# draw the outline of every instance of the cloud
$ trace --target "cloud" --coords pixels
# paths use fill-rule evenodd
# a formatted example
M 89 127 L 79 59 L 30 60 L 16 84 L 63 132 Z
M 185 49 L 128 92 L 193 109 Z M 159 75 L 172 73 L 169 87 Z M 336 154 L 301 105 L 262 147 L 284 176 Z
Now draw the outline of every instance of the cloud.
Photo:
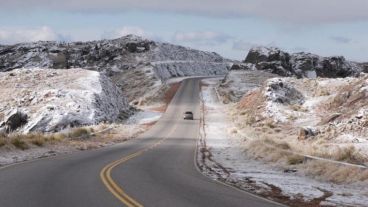
M 199 31 L 195 32 L 176 32 L 173 37 L 173 41 L 175 42 L 179 42 L 194 43 L 204 45 L 216 45 L 224 43 L 231 39 L 231 36 L 221 33 L 209 31 Z
M 232 48 L 233 50 L 242 51 L 247 51 L 253 47 L 258 45 L 253 43 L 252 43 L 241 40 L 235 40 L 233 43 Z
M 351 0 L 347 1 L 343 0 L 200 0 L 188 0 L 184 1 L 174 0 L 112 0 L 106 0 L 102 1 L 98 0 L 26 0 L 2 0 L 0 10 L 6 11 L 10 9 L 13 10 L 25 10 L 34 11 L 34 9 L 49 9 L 62 11 L 83 12 L 123 12 L 135 10 L 180 13 L 209 16 L 226 17 L 234 17 L 238 16 L 245 17 L 255 17 L 285 22 L 302 23 L 312 23 L 316 24 L 325 23 L 332 23 L 344 21 L 356 21 L 360 20 L 364 21 L 368 20 L 368 0 Z
M 59 34 L 54 31 L 49 27 L 45 26 L 41 26 L 43 27 L 29 28 L 0 28 L 0 43 L 5 44 L 12 44 L 16 43 L 25 42 L 46 41 L 68 41 L 70 38 L 66 36 Z
M 131 35 L 136 35 L 141 37 L 145 37 L 149 36 L 142 28 L 133 26 L 127 26 L 111 31 L 105 32 L 102 36 L 103 39 L 110 39 L 117 38 L 128 35 L 133 34 Z
M 303 47 L 293 47 L 293 49 L 292 47 L 290 51 L 293 52 L 297 52 L 295 53 L 300 52 L 308 52 L 309 50 L 307 48 Z
M 338 43 L 345 44 L 347 44 L 351 42 L 353 40 L 351 39 L 346 37 L 338 36 L 333 36 L 331 37 L 330 38 L 330 39 Z

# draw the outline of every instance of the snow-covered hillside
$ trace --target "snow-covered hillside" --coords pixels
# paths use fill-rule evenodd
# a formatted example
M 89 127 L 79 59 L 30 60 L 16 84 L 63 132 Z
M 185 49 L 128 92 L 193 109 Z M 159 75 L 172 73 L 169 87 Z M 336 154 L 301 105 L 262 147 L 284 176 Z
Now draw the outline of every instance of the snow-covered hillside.
M 368 127 L 368 74 L 363 74 L 359 77 L 353 77 L 330 79 L 319 78 L 315 79 L 273 78 L 269 79 L 259 88 L 249 92 L 239 101 L 234 109 L 236 112 L 236 121 L 240 128 L 255 130 L 256 137 L 266 137 L 272 134 L 271 139 L 287 142 L 291 146 L 295 147 L 295 150 L 305 154 L 309 154 L 323 156 L 330 156 L 351 147 L 355 157 L 350 161 L 356 163 L 368 163 Z M 299 147 L 301 143 L 305 145 L 303 149 Z M 307 151 L 313 148 L 313 151 Z
M 75 126 L 96 124 L 102 122 L 112 122 L 126 118 L 132 113 L 128 104 L 120 89 L 119 89 L 111 82 L 109 78 L 95 71 L 76 69 L 65 70 L 32 68 L 34 69 L 19 69 L 8 72 L 0 73 L 0 81 L 2 85 L 0 89 L 0 129 L 7 132 L 15 130 L 22 132 L 36 131 L 49 132 L 56 131 L 71 126 Z
M 104 71 L 109 75 L 126 70 L 152 66 L 154 70 L 156 77 L 161 80 L 165 80 L 172 77 L 196 75 L 213 75 L 226 74 L 228 67 L 228 61 L 215 53 L 205 52 L 171 44 L 156 42 L 132 35 L 128 35 L 117 39 L 85 42 L 61 43 L 48 41 L 29 43 L 25 43 L 0 47 L 0 71 L 8 71 L 17 68 L 28 68 L 32 67 L 53 68 L 82 68 L 99 71 Z
M 201 126 L 197 160 L 199 168 L 208 176 L 239 188 L 279 202 L 291 206 L 305 207 L 316 206 L 367 206 L 368 198 L 366 194 L 367 190 L 368 170 L 360 170 L 356 168 L 349 168 L 339 165 L 332 165 L 327 162 L 318 163 L 297 155 L 286 153 L 289 149 L 306 154 L 315 155 L 331 159 L 334 155 L 333 151 L 337 151 L 339 155 L 334 158 L 345 161 L 349 158 L 358 158 L 358 151 L 367 154 L 368 138 L 361 135 L 367 134 L 367 102 L 362 93 L 367 84 L 367 77 L 360 78 L 304 80 L 291 78 L 272 78 L 262 88 L 262 94 L 259 89 L 251 91 L 239 104 L 222 104 L 216 91 L 218 84 L 218 79 L 207 79 L 202 81 L 203 122 Z M 303 120 L 312 120 L 321 113 L 322 117 L 332 113 L 340 107 L 331 107 L 330 111 L 324 110 L 324 114 L 318 110 L 319 106 L 328 106 L 326 99 L 345 96 L 337 95 L 343 91 L 351 93 L 351 97 L 338 102 L 344 105 L 343 109 L 353 112 L 350 116 L 344 113 L 328 124 L 320 124 L 330 128 L 317 135 L 308 134 L 305 140 L 297 140 L 297 127 L 293 124 L 298 122 L 299 126 L 309 126 L 307 122 L 299 122 Z M 253 72 L 254 76 L 247 79 L 243 73 L 240 78 L 234 73 L 226 78 L 228 84 L 224 84 L 221 88 L 229 87 L 230 91 L 241 93 L 248 88 L 254 88 L 257 82 L 264 80 L 262 76 L 255 76 L 259 71 L 238 71 L 236 72 L 248 72 L 248 76 Z M 266 122 L 270 116 L 264 108 L 268 105 L 281 110 L 285 108 L 295 108 L 278 112 L 285 114 L 291 112 L 293 116 L 302 113 L 301 120 L 290 117 L 289 122 L 282 125 L 271 122 Z M 304 99 L 303 107 L 292 107 L 291 103 L 299 103 Z M 322 91 L 325 85 L 332 86 L 326 91 Z M 304 105 L 313 108 L 308 111 L 303 109 Z M 353 113 L 362 106 L 359 114 Z M 237 86 L 244 86 L 237 92 Z M 352 106 L 350 110 L 346 105 Z M 220 99 L 225 98 L 220 95 Z
M 318 77 L 327 77 L 332 78 L 341 77 L 356 76 L 365 70 L 362 65 L 351 61 L 347 61 L 344 57 L 340 56 L 328 57 L 322 57 L 314 54 L 301 52 L 291 54 L 277 48 L 261 47 L 254 47 L 249 52 L 243 63 L 253 64 L 256 69 L 261 70 L 265 70 L 283 76 L 291 76 L 313 78 Z

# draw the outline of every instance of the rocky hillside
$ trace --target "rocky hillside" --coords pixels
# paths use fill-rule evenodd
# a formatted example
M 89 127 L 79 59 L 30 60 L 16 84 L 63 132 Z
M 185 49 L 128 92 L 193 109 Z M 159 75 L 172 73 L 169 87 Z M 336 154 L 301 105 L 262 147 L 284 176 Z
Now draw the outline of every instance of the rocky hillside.
M 140 68 L 146 66 L 152 66 L 157 78 L 163 80 L 173 77 L 192 75 L 203 75 L 226 74 L 228 65 L 226 60 L 216 53 L 204 52 L 170 44 L 156 42 L 131 35 L 116 39 L 86 42 L 61 43 L 55 42 L 45 41 L 30 43 L 25 43 L 8 46 L 0 46 L 0 71 L 7 71 L 18 68 L 26 68 L 35 67 L 64 69 L 73 68 L 82 68 L 99 71 L 104 71 L 109 74 L 119 72 L 130 69 Z
M 280 137 L 285 141 L 298 143 L 297 140 L 307 140 L 314 143 L 325 143 L 317 146 L 325 149 L 323 151 L 330 152 L 341 147 L 350 146 L 354 146 L 356 151 L 366 158 L 368 158 L 368 140 L 367 136 L 368 132 L 368 75 L 364 74 L 356 78 L 350 77 L 346 78 L 326 79 L 319 78 L 315 79 L 276 78 L 268 79 L 262 87 L 249 93 L 244 96 L 237 106 L 238 113 L 243 115 L 238 117 L 240 123 L 249 125 L 256 129 L 267 126 L 271 129 L 277 129 L 272 132 L 273 137 Z
M 5 132 L 16 131 L 23 132 L 36 131 L 49 132 L 58 131 L 67 127 L 96 124 L 102 122 L 114 122 L 128 117 L 132 112 L 126 100 L 119 89 L 111 82 L 109 78 L 95 71 L 79 69 L 62 70 L 52 69 L 42 69 L 35 68 L 31 69 L 17 69 L 10 72 L 6 72 L 0 73 L 0 81 L 2 85 L 0 89 L 0 131 Z
M 79 68 L 87 69 L 102 72 L 111 78 L 114 83 L 120 87 L 130 103 L 146 103 L 155 98 L 155 94 L 162 93 L 161 90 L 165 88 L 164 83 L 169 79 L 173 77 L 194 76 L 223 75 L 227 73 L 229 66 L 229 61 L 214 53 L 200 51 L 180 46 L 164 43 L 156 42 L 131 35 L 116 39 L 85 42 L 62 43 L 46 41 L 19 44 L 7 46 L 0 46 L 0 72 L 9 71 L 18 68 L 35 68 L 33 67 L 60 69 Z
M 360 72 L 364 71 L 364 67 L 356 62 L 347 61 L 343 56 L 327 57 L 323 57 L 309 53 L 288 53 L 277 48 L 255 47 L 250 50 L 244 62 L 245 64 L 235 64 L 232 69 L 252 69 L 265 70 L 283 76 L 295 76 L 299 78 L 306 77 L 310 78 L 321 77 L 335 78 L 340 77 L 357 76 Z

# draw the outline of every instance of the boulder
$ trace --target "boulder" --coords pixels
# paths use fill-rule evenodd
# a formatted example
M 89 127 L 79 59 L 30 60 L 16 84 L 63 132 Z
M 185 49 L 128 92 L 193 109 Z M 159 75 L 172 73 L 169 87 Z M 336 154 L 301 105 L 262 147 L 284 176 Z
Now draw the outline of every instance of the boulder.
M 302 127 L 299 132 L 298 140 L 305 140 L 311 137 L 313 137 L 317 135 L 318 135 L 319 131 L 316 129 L 308 127 Z
M 140 42 L 129 42 L 126 44 L 126 48 L 129 52 L 134 53 L 139 53 L 149 51 L 151 47 L 154 43 L 150 41 L 142 41 Z
M 270 79 L 267 83 L 266 96 L 270 101 L 277 103 L 289 105 L 296 104 L 303 104 L 305 100 L 305 98 L 301 92 L 296 89 L 291 85 L 283 80 L 284 79 L 276 78 L 272 78 L 274 79 Z
M 255 47 L 250 50 L 244 62 L 246 63 L 250 63 L 255 64 L 255 67 L 259 70 L 268 70 L 273 73 L 284 76 L 288 76 L 291 75 L 290 54 L 284 52 L 277 48 Z
M 250 64 L 246 63 L 236 63 L 232 65 L 230 69 L 231 70 L 254 70 L 256 69 L 254 64 L 248 63 Z
M 14 131 L 28 123 L 28 115 L 22 111 L 17 109 L 13 109 L 15 110 L 10 111 L 6 116 L 0 127 L 6 129 L 4 130 L 8 133 Z

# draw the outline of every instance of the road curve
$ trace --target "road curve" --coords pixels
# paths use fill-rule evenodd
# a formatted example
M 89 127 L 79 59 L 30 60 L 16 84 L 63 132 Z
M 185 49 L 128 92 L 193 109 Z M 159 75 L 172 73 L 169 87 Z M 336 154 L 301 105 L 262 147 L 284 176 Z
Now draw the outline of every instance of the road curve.
M 194 158 L 199 127 L 199 79 L 189 79 L 184 81 L 162 118 L 147 132 L 135 139 L 114 146 L 92 151 L 82 152 L 19 164 L 0 169 L 0 207 L 75 207 L 146 206 L 172 206 L 179 207 L 202 206 L 221 207 L 228 206 L 232 207 L 241 206 L 258 207 L 281 206 L 216 182 L 202 175 L 195 166 Z M 182 114 L 188 110 L 193 111 L 195 117 L 194 121 L 182 120 Z

